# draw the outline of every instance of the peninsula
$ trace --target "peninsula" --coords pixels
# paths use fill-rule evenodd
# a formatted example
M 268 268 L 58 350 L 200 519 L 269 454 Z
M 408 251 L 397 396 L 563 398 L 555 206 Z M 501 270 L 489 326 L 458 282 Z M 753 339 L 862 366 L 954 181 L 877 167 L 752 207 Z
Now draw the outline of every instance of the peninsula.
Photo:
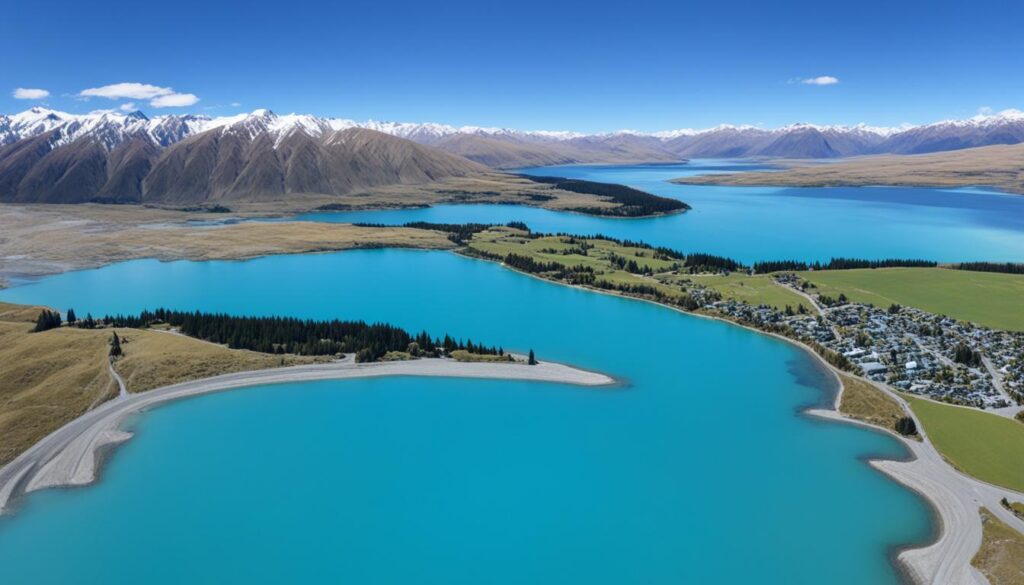
M 1011 193 L 1024 194 L 1024 144 L 976 147 L 957 151 L 910 155 L 879 155 L 855 157 L 827 162 L 799 160 L 777 161 L 784 166 L 783 170 L 699 175 L 674 179 L 673 183 L 698 185 L 809 187 L 870 186 L 886 185 L 890 186 L 959 188 L 980 186 L 996 188 Z
M 131 434 L 119 429 L 127 416 L 173 400 L 214 392 L 251 386 L 289 382 L 391 376 L 419 376 L 519 380 L 593 386 L 611 385 L 615 382 L 607 376 L 551 362 L 541 362 L 533 366 L 513 363 L 467 362 L 445 359 L 430 359 L 360 364 L 350 357 L 336 362 L 279 368 L 270 370 L 239 372 L 172 385 L 108 401 L 50 434 L 0 469 L 0 511 L 10 511 L 11 500 L 21 494 L 49 487 L 84 485 L 95 481 L 102 458 L 102 450 L 131 438 Z
M 335 321 L 322 323 L 276 318 L 244 318 L 158 310 L 135 317 L 91 317 L 62 326 L 60 314 L 44 309 L 0 303 L 0 338 L 6 345 L 0 357 L 19 366 L 4 373 L 5 398 L 0 427 L 6 439 L 0 476 L 0 512 L 6 511 L 13 496 L 40 488 L 91 483 L 95 479 L 102 449 L 131 437 L 119 428 L 126 416 L 171 400 L 240 387 L 287 382 L 389 376 L 425 376 L 518 380 L 597 386 L 614 384 L 610 377 L 529 356 L 517 356 L 480 344 L 431 337 L 425 332 L 414 336 L 390 325 Z M 347 355 L 336 352 L 362 348 Z M 314 335 L 317 341 L 298 342 Z

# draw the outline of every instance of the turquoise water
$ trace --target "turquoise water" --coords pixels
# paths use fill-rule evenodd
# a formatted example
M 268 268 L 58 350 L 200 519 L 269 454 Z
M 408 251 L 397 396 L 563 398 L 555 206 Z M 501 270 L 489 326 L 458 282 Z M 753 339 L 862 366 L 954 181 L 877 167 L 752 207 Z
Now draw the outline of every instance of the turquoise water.
M 266 386 L 185 400 L 159 408 L 133 422 L 138 436 L 117 452 L 94 487 L 33 493 L 15 517 L 0 519 L 0 568 L 4 583 L 151 583 L 565 584 L 681 583 L 884 584 L 898 581 L 887 558 L 895 545 L 929 538 L 930 513 L 921 500 L 866 466 L 864 457 L 903 455 L 896 441 L 862 429 L 816 421 L 797 414 L 801 407 L 827 400 L 827 382 L 813 360 L 786 343 L 722 323 L 686 316 L 654 305 L 557 286 L 446 252 L 374 250 L 314 255 L 279 256 L 242 262 L 131 262 L 53 277 L 0 292 L 0 300 L 43 304 L 97 314 L 153 307 L 378 320 L 481 340 L 612 373 L 626 382 L 620 389 L 595 389 L 513 382 L 404 378 Z
M 769 259 L 827 260 L 833 257 L 882 258 L 921 258 L 943 262 L 979 260 L 1002 261 L 1024 261 L 1024 197 L 973 189 L 952 190 L 885 187 L 863 188 L 802 188 L 685 186 L 668 183 L 668 179 L 701 173 L 763 168 L 757 165 L 725 161 L 696 161 L 687 165 L 569 166 L 527 169 L 522 172 L 625 184 L 664 196 L 685 200 L 694 208 L 685 214 L 649 219 L 606 219 L 509 205 L 451 205 L 420 209 L 306 214 L 301 218 L 310 220 L 398 224 L 413 221 L 505 223 L 514 220 L 524 221 L 537 232 L 599 233 L 673 247 L 686 252 L 701 251 L 729 256 L 747 262 Z

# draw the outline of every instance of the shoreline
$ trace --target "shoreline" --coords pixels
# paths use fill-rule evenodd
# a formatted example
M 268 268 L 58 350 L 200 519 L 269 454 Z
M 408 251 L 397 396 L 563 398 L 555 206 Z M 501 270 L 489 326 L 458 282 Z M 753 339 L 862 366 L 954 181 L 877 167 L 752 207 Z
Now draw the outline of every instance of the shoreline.
M 888 429 L 846 416 L 839 409 L 844 389 L 839 371 L 804 343 L 773 332 L 765 331 L 719 316 L 689 311 L 647 299 L 605 290 L 551 280 L 510 267 L 499 261 L 455 252 L 464 257 L 498 264 L 504 268 L 546 282 L 590 292 L 648 303 L 689 316 L 718 321 L 792 344 L 812 358 L 829 372 L 838 387 L 831 405 L 827 408 L 812 406 L 797 409 L 799 414 L 829 422 L 854 425 L 875 432 L 880 432 L 901 441 L 910 458 L 903 460 L 869 457 L 865 459 L 867 464 L 901 486 L 919 495 L 928 505 L 936 522 L 933 539 L 925 543 L 908 543 L 895 546 L 893 565 L 900 579 L 915 585 L 940 584 L 988 585 L 988 580 L 970 563 L 982 542 L 982 525 L 978 510 L 983 506 L 988 507 L 1003 522 L 1024 532 L 1024 521 L 1007 512 L 999 503 L 999 498 L 1008 497 L 1024 501 L 1024 494 L 990 484 L 962 473 L 947 463 L 928 439 L 921 423 L 902 397 L 882 385 L 870 382 L 873 386 L 895 400 L 914 421 L 922 437 L 920 442 L 907 439 Z
M 348 359 L 328 364 L 304 365 L 233 373 L 181 383 L 112 399 L 54 431 L 0 469 L 0 515 L 12 513 L 16 502 L 25 495 L 40 489 L 89 485 L 97 480 L 103 462 L 118 445 L 134 436 L 121 428 L 128 417 L 169 402 L 210 393 L 261 385 L 324 380 L 354 379 L 393 376 L 465 378 L 559 383 L 590 387 L 611 386 L 617 381 L 606 375 L 544 360 L 533 366 L 515 363 L 463 362 L 439 358 L 404 361 L 356 364 L 350 355 Z
M 902 580 L 915 584 L 934 583 L 984 584 L 988 582 L 970 564 L 981 543 L 982 526 L 978 510 L 983 504 L 1008 525 L 1024 532 L 1024 521 L 1009 514 L 997 502 L 1004 496 L 1024 501 L 1024 494 L 989 484 L 961 473 L 946 462 L 930 442 L 920 423 L 903 398 L 883 385 L 870 383 L 895 400 L 916 422 L 924 440 L 920 442 L 907 440 L 890 430 L 848 417 L 838 410 L 844 389 L 838 370 L 802 342 L 776 333 L 761 330 L 720 316 L 688 311 L 652 300 L 610 291 L 556 281 L 514 269 L 499 261 L 466 254 L 457 249 L 453 251 L 461 257 L 497 264 L 503 268 L 552 284 L 648 303 L 689 316 L 715 320 L 789 343 L 806 353 L 830 372 L 838 387 L 830 406 L 824 403 L 798 408 L 800 414 L 833 422 L 851 424 L 877 432 L 882 432 L 902 442 L 910 458 L 905 460 L 864 457 L 868 464 L 901 486 L 918 494 L 928 505 L 934 518 L 933 537 L 924 543 L 908 543 L 891 547 L 892 564 Z M 101 436 L 92 437 L 87 454 L 79 448 L 80 456 L 70 471 L 65 464 L 58 472 L 52 471 L 56 464 L 37 469 L 33 466 L 10 470 L 14 464 L 65 429 L 59 429 L 0 470 L 0 516 L 8 511 L 9 503 L 24 493 L 56 485 L 83 485 L 94 481 L 100 453 L 107 452 L 132 436 L 113 425 Z M 347 374 L 321 377 L 298 377 L 294 381 L 381 375 L 448 375 L 456 377 L 501 378 L 494 375 L 419 373 L 413 368 L 406 372 Z M 154 390 L 128 397 L 134 399 L 185 385 L 215 382 L 222 377 L 217 377 Z M 72 426 L 121 400 L 115 398 L 65 426 Z M 262 380 L 222 387 L 218 386 L 197 393 L 275 382 Z M 281 372 L 292 368 L 240 373 L 227 376 L 258 375 L 268 372 Z M 574 370 L 579 373 L 601 377 L 607 385 L 615 381 L 605 375 Z M 60 478 L 64 474 L 63 481 L 45 482 L 48 473 Z M 81 477 L 74 475 L 80 466 L 91 471 Z M 156 400 L 153 404 L 191 395 L 187 394 Z M 431 360 L 419 360 L 412 362 L 391 362 L 387 364 L 416 364 Z M 149 404 L 140 404 L 132 412 L 144 410 Z M 357 366 L 363 368 L 386 365 L 377 363 Z M 311 368 L 317 366 L 296 366 L 295 368 Z
M 706 174 L 708 175 L 695 175 L 691 177 L 681 177 L 666 181 L 672 184 L 690 186 L 698 186 L 750 188 L 761 187 L 784 189 L 808 189 L 855 188 L 889 188 L 957 191 L 978 191 L 982 194 L 991 195 L 1001 195 L 1018 197 L 1024 194 L 991 184 L 977 184 L 949 185 L 938 183 L 907 183 L 903 184 L 860 182 L 826 182 L 814 183 L 810 182 L 789 184 L 768 182 L 746 183 L 724 179 L 720 181 L 705 180 L 697 181 L 688 179 L 695 179 L 699 177 L 718 177 L 719 175 Z M 760 172 L 785 172 L 783 171 L 756 171 Z

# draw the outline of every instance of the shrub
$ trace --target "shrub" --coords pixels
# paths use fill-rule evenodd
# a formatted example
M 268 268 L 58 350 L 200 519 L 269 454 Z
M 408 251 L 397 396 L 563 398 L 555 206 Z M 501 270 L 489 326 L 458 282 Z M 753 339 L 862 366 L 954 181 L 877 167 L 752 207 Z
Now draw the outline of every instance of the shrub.
M 911 436 L 917 434 L 916 424 L 911 417 L 904 416 L 897 420 L 895 424 L 895 430 L 903 436 Z

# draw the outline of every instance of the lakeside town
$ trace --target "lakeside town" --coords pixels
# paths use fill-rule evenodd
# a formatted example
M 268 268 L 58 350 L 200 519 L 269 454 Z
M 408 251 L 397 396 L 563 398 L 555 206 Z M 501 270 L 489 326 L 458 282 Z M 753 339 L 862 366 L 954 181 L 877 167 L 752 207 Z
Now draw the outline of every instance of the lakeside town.
M 834 352 L 845 367 L 861 374 L 870 380 L 940 401 L 985 409 L 1007 409 L 1019 411 L 1024 399 L 1024 333 L 996 330 L 905 306 L 880 307 L 848 301 L 845 297 L 833 298 L 817 293 L 813 284 L 790 272 L 773 275 L 776 282 L 806 297 L 813 307 L 798 306 L 781 310 L 765 305 L 754 306 L 735 300 L 715 300 L 712 293 L 704 309 L 768 330 L 775 331 Z

